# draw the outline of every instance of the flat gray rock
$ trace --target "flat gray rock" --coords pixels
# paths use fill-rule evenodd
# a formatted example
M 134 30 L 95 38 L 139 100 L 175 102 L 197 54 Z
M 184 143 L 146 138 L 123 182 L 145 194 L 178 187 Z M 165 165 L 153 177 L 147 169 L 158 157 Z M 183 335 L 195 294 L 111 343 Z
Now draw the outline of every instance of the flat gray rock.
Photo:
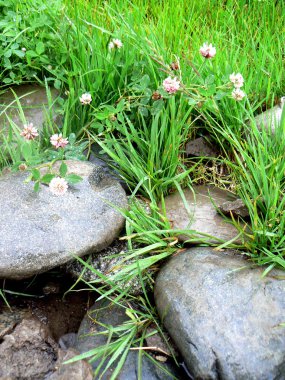
M 24 173 L 8 174 L 0 178 L 0 207 L 1 211 L 0 220 L 0 278 L 22 279 L 47 270 L 67 262 L 77 256 L 83 256 L 87 254 L 100 251 L 109 245 L 119 234 L 124 224 L 124 217 L 113 206 L 127 209 L 127 199 L 124 191 L 118 182 L 105 175 L 101 168 L 90 163 L 78 161 L 66 161 L 68 168 L 68 173 L 73 173 L 83 177 L 83 181 L 75 185 L 69 187 L 67 193 L 61 196 L 56 196 L 52 194 L 47 186 L 43 186 L 39 193 L 33 192 L 33 183 L 25 184 L 24 181 L 28 174 Z
M 0 131 L 9 125 L 7 116 L 13 120 L 21 129 L 23 125 L 19 111 L 18 105 L 15 99 L 14 92 L 18 97 L 26 119 L 27 123 L 32 122 L 36 128 L 40 129 L 46 120 L 46 111 L 49 112 L 49 105 L 47 97 L 46 88 L 35 84 L 24 84 L 26 85 L 15 86 L 8 89 L 0 95 Z M 50 90 L 53 103 L 58 95 L 58 91 L 52 87 Z M 53 121 L 57 123 L 61 118 L 54 112 L 56 108 L 53 105 Z
M 226 201 L 231 201 L 235 199 L 231 193 L 212 186 L 193 186 L 193 191 L 189 189 L 184 189 L 184 193 L 189 210 L 188 212 L 179 193 L 178 192 L 170 195 L 165 198 L 166 214 L 169 219 L 172 223 L 174 229 L 185 229 L 198 231 L 198 233 L 189 235 L 180 235 L 179 238 L 182 242 L 191 239 L 192 242 L 196 243 L 204 239 L 203 235 L 199 235 L 199 233 L 211 235 L 213 238 L 206 238 L 207 241 L 213 242 L 217 242 L 221 240 L 230 240 L 236 237 L 239 233 L 237 229 L 230 223 L 218 213 L 214 205 L 218 206 Z M 235 241 L 240 243 L 240 240 Z
M 216 252 L 209 248 L 192 248 L 170 259 L 158 274 L 155 286 L 155 300 L 159 314 L 165 326 L 181 353 L 194 379 L 223 380 L 285 380 L 285 332 L 284 328 L 285 302 L 285 288 L 284 271 L 272 271 L 265 278 L 261 278 L 264 268 L 258 268 L 233 251 Z

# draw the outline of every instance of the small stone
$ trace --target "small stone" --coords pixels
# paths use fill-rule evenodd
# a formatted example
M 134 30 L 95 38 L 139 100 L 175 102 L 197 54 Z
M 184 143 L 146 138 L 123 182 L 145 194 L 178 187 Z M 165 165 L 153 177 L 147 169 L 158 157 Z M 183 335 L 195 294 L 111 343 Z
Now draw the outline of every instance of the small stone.
M 193 379 L 226 380 L 242 379 L 253 380 L 284 379 L 285 369 L 285 341 L 284 326 L 285 304 L 284 292 L 285 288 L 284 271 L 280 270 L 271 271 L 266 277 L 261 277 L 265 268 L 256 267 L 249 261 L 244 259 L 237 251 L 229 250 L 218 252 L 209 247 L 205 247 L 189 249 L 171 258 L 160 271 L 156 279 L 154 296 L 158 312 L 165 326 L 181 353 Z
M 186 153 L 188 156 L 201 157 L 210 157 L 215 158 L 219 156 L 218 151 L 215 146 L 210 144 L 204 137 L 200 137 L 195 139 L 188 142 L 187 141 L 186 148 Z
M 87 361 L 83 360 L 79 360 L 73 363 L 68 364 L 64 364 L 64 362 L 71 359 L 80 353 L 74 349 L 70 348 L 66 351 L 59 349 L 58 352 L 58 359 L 55 365 L 55 372 L 51 375 L 46 378 L 46 380 L 92 380 L 93 376 L 92 375 L 92 367 Z
M 244 218 L 249 217 L 249 213 L 248 209 L 245 205 L 241 199 L 237 199 L 233 201 L 228 201 L 221 204 L 218 208 L 224 215 L 236 217 L 240 217 Z
M 168 346 L 164 340 L 163 340 L 154 327 L 148 327 L 146 333 L 146 335 L 151 335 L 146 337 L 146 342 L 148 347 L 154 348 L 154 351 L 156 351 L 164 354 L 165 355 L 171 356 L 171 353 Z M 169 343 L 170 345 L 172 344 L 170 343 Z
M 70 348 L 74 347 L 76 343 L 77 338 L 77 334 L 75 333 L 67 333 L 60 337 L 59 342 L 59 347 L 64 350 L 68 350 Z
M 118 173 L 113 167 L 117 165 L 110 158 L 107 154 L 101 154 L 99 153 L 103 150 L 102 149 L 98 144 L 92 144 L 92 149 L 89 156 L 89 161 L 94 164 L 101 167 L 105 174 L 118 181 L 126 192 L 126 193 L 130 193 L 129 188 L 126 182 L 120 177 Z M 86 150 L 83 154 L 87 155 L 88 151 Z
M 60 284 L 55 282 L 48 282 L 43 288 L 42 290 L 45 295 L 56 294 L 60 293 Z

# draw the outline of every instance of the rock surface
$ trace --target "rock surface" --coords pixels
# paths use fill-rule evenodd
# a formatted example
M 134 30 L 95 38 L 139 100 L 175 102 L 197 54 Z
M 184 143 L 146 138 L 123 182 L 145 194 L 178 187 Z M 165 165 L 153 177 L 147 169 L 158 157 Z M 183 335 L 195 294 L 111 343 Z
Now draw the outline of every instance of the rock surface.
M 192 242 L 196 243 L 203 240 L 203 236 L 198 234 L 202 233 L 210 235 L 214 238 L 206 237 L 206 241 L 217 242 L 220 240 L 230 240 L 236 237 L 239 233 L 235 227 L 230 223 L 226 222 L 224 218 L 218 213 L 214 205 L 218 206 L 226 201 L 232 201 L 234 198 L 232 194 L 228 192 L 215 187 L 202 185 L 198 186 L 193 186 L 193 191 L 185 188 L 184 193 L 190 213 L 187 210 L 179 193 L 175 193 L 170 195 L 165 198 L 166 214 L 169 219 L 173 224 L 173 229 L 185 229 L 197 231 L 198 233 L 194 233 L 187 235 L 180 235 L 179 240 L 184 241 L 191 239 Z M 240 240 L 235 241 L 240 243 Z
M 23 124 L 19 112 L 19 108 L 15 99 L 14 91 L 19 100 L 25 116 L 27 124 L 28 123 L 32 122 L 36 128 L 41 128 L 46 118 L 45 110 L 49 111 L 49 106 L 45 87 L 34 84 L 26 84 L 10 88 L 2 94 L 0 96 L 0 132 L 4 125 L 9 125 L 7 116 L 10 118 L 21 128 Z M 53 121 L 57 123 L 60 121 L 60 117 L 55 112 L 55 108 L 53 105 Z M 58 91 L 54 89 L 50 89 L 53 102 L 58 97 Z
M 228 201 L 223 203 L 218 207 L 221 212 L 225 215 L 229 216 L 240 217 L 244 218 L 249 217 L 249 211 L 241 199 L 237 199 L 233 201 Z
M 3 339 L 4 336 L 11 333 L 17 324 L 21 322 L 25 317 L 31 316 L 30 312 L 28 308 L 16 309 L 9 308 L 6 306 L 1 308 L 0 317 L 0 339 Z
M 128 320 L 124 309 L 115 305 L 110 305 L 109 302 L 103 300 L 95 303 L 95 304 L 89 311 L 83 320 L 78 333 L 76 348 L 81 353 L 89 351 L 102 345 L 106 345 L 108 339 L 108 335 L 96 335 L 96 333 L 101 332 L 107 329 L 100 324 L 117 326 Z M 134 351 L 129 351 L 124 365 L 116 380 L 138 380 L 138 366 L 137 353 Z M 169 380 L 173 378 L 164 371 L 160 369 L 149 359 L 145 356 L 143 356 L 142 365 L 142 380 Z M 175 374 L 178 379 L 184 379 L 181 374 L 172 364 L 164 363 L 158 363 L 168 371 Z M 103 376 L 101 380 L 109 380 L 115 368 L 114 364 Z M 91 362 L 94 372 L 101 361 L 99 360 Z M 94 375 L 94 380 L 99 379 L 99 374 Z
M 218 153 L 217 149 L 213 146 L 203 137 L 200 137 L 193 140 L 187 142 L 185 149 L 186 153 L 188 156 L 201 157 L 208 157 L 206 158 L 213 157 L 218 157 Z
M 70 187 L 65 195 L 58 197 L 52 194 L 47 186 L 42 186 L 42 190 L 38 193 L 33 192 L 33 183 L 24 184 L 27 173 L 8 174 L 0 178 L 0 206 L 1 210 L 0 221 L 0 253 L 1 257 L 0 268 L 0 277 L 5 278 L 20 279 L 34 275 L 72 260 L 74 256 L 83 256 L 90 253 L 100 251 L 109 245 L 118 235 L 124 224 L 124 217 L 109 204 L 122 208 L 127 208 L 127 198 L 119 183 L 104 174 L 101 168 L 90 163 L 77 161 L 66 161 L 68 168 L 68 173 L 72 173 L 82 176 L 83 181 Z M 53 168 L 57 172 L 59 164 Z
M 106 153 L 102 154 L 101 155 L 102 148 L 96 143 L 92 145 L 91 150 L 89 157 L 89 161 L 92 163 L 101 167 L 107 175 L 111 176 L 111 177 L 119 182 L 123 188 L 127 193 L 131 193 L 130 192 L 129 188 L 126 182 L 121 178 L 112 165 L 116 165 L 115 164 Z M 87 151 L 85 151 L 86 156 L 87 155 Z
M 0 345 L 0 376 L 8 378 L 23 380 L 41 380 L 53 370 L 56 359 L 57 345 L 54 340 L 50 337 L 49 333 L 45 327 L 37 319 L 24 319 L 15 329 L 11 334 L 5 336 L 3 341 Z
M 56 364 L 55 362 L 55 367 L 56 371 L 51 375 L 46 378 L 46 380 L 92 380 L 92 368 L 89 363 L 83 360 L 80 360 L 73 363 L 64 364 L 64 362 L 71 359 L 79 354 L 76 350 L 70 348 L 66 351 L 59 349 L 58 352 L 58 358 Z
M 264 128 L 270 132 L 274 134 L 276 126 L 280 125 L 282 113 L 285 103 L 285 97 L 282 97 L 279 104 L 268 110 L 256 116 L 255 119 L 257 127 L 260 129 Z
M 63 350 L 67 350 L 74 347 L 76 343 L 77 339 L 77 334 L 75 333 L 68 333 L 60 337 L 59 342 L 58 341 L 59 347 Z
M 285 337 L 284 330 L 285 300 L 284 296 L 285 284 L 283 271 L 272 271 L 265 278 L 261 277 L 264 268 L 253 267 L 251 263 L 229 250 L 217 253 L 212 248 L 192 248 L 170 259 L 160 272 L 156 280 L 155 289 L 155 301 L 160 315 L 166 328 L 179 349 L 194 379 L 223 380 L 252 380 L 285 379 Z
M 0 345 L 0 379 L 39 380 L 92 380 L 92 368 L 86 361 L 82 360 L 67 364 L 62 364 L 68 360 L 79 354 L 79 352 L 72 348 L 59 349 L 58 346 L 52 337 L 49 328 L 37 319 L 27 315 L 28 312 L 10 334 L 5 335 L 3 341 Z

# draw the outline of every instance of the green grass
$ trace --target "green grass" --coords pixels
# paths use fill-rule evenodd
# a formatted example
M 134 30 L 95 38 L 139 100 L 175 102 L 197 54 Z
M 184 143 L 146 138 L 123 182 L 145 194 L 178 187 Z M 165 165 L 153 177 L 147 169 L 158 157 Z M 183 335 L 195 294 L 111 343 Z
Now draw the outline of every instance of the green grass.
M 270 264 L 267 271 L 277 266 L 285 268 L 284 252 L 285 250 L 285 239 L 284 235 L 285 227 L 285 221 L 284 217 L 285 209 L 285 170 L 284 151 L 285 147 L 284 143 L 285 131 L 285 112 L 283 112 L 281 123 L 278 128 L 276 126 L 274 135 L 270 132 L 262 125 L 260 130 L 256 125 L 255 121 L 249 113 L 248 115 L 249 121 L 247 124 L 239 123 L 245 136 L 241 139 L 224 123 L 222 126 L 213 120 L 214 129 L 218 136 L 222 136 L 229 144 L 236 159 L 234 163 L 228 159 L 228 163 L 232 168 L 236 183 L 238 184 L 236 191 L 248 208 L 250 216 L 250 228 L 251 232 L 247 235 L 249 239 L 246 247 L 256 262 L 260 265 Z
M 195 169 L 186 170 L 182 163 L 183 153 L 181 149 L 188 134 L 191 127 L 191 123 L 187 121 L 191 111 L 191 107 L 186 111 L 179 99 L 171 98 L 167 106 L 158 113 L 147 119 L 138 113 L 136 125 L 135 126 L 125 114 L 120 115 L 122 123 L 111 133 L 107 133 L 104 137 L 104 140 L 95 139 L 103 149 L 117 165 L 117 170 L 121 176 L 128 184 L 131 190 L 139 189 L 140 194 L 148 198 L 152 196 L 156 199 L 160 199 L 162 195 L 167 194 L 173 187 L 175 181 L 182 182 L 186 185 L 190 182 L 189 172 Z

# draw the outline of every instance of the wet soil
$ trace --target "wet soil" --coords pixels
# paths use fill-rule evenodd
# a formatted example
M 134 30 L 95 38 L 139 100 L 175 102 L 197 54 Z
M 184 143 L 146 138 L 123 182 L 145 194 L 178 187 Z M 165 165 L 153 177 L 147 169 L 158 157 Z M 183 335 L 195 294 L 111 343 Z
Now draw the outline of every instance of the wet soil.
M 40 322 L 47 326 L 52 336 L 57 342 L 61 336 L 68 333 L 77 332 L 80 324 L 86 312 L 93 304 L 98 294 L 87 290 L 83 291 L 78 287 L 75 286 L 70 292 L 70 288 L 74 286 L 74 279 L 70 278 L 65 272 L 58 270 L 53 270 L 27 280 L 19 281 L 9 281 L 1 280 L 0 287 L 10 307 L 9 309 L 0 295 L 0 337 L 9 332 L 24 317 L 33 316 L 40 320 Z

